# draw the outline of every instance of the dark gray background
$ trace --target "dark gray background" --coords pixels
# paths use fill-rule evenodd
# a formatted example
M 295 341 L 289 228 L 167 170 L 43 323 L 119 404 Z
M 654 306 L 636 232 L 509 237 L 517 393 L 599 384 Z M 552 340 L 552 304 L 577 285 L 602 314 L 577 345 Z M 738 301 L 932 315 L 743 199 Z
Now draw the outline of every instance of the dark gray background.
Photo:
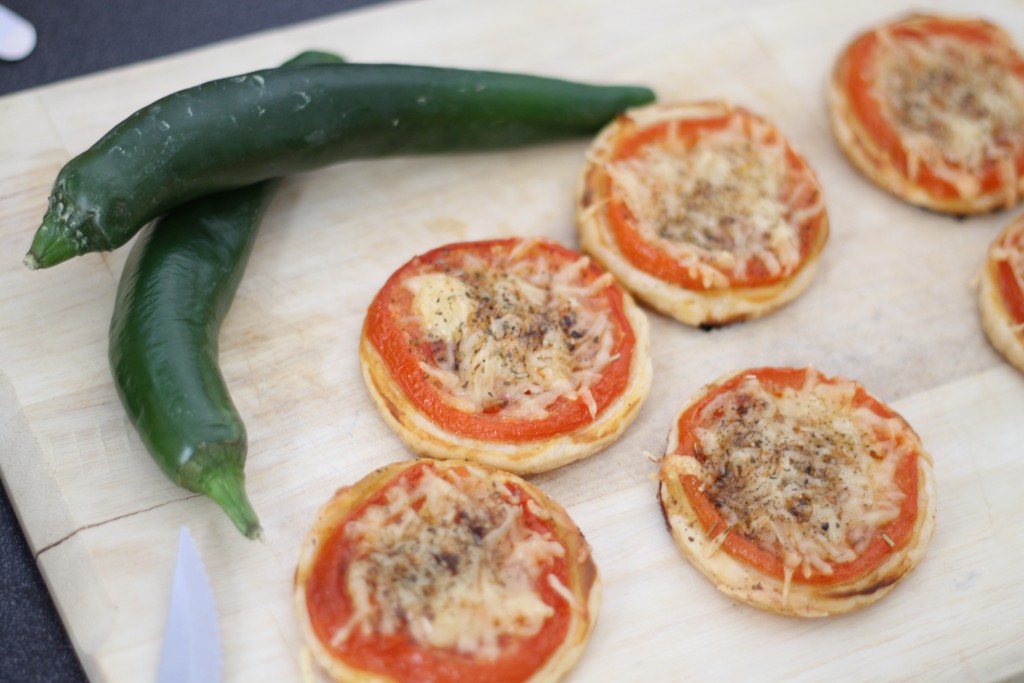
M 0 62 L 0 95 L 251 33 L 380 2 L 373 0 L 0 0 L 35 25 L 39 39 L 35 52 L 19 63 Z M 0 492 L 0 683 L 74 683 L 86 680 L 10 505 L 5 489 Z M 139 672 L 138 681 L 154 680 L 155 672 Z

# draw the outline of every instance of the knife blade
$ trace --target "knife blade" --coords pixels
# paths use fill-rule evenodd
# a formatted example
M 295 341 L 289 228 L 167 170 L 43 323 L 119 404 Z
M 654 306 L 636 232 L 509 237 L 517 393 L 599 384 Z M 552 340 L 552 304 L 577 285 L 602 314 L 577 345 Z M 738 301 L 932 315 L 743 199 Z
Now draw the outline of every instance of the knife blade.
M 157 681 L 161 683 L 219 683 L 222 679 L 222 657 L 216 605 L 212 588 L 198 549 L 189 529 L 183 525 L 180 534 L 170 602 Z
M 17 61 L 25 58 L 32 52 L 36 45 L 37 35 L 33 24 L 5 6 L 0 4 L 0 60 L 11 61 Z

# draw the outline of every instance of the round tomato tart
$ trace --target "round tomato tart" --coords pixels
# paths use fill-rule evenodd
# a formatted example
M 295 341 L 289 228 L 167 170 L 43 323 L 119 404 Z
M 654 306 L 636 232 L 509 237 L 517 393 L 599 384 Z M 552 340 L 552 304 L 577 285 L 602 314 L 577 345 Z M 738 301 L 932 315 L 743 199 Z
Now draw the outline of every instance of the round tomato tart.
M 301 550 L 295 581 L 295 601 L 301 629 L 317 663 L 337 681 L 369 683 L 535 683 L 558 681 L 580 658 L 595 622 L 601 598 L 600 579 L 587 542 L 564 510 L 541 491 L 515 475 L 467 461 L 418 459 L 401 462 L 379 469 L 352 486 L 343 488 L 322 508 Z
M 979 306 L 983 328 L 993 346 L 1014 366 L 1024 373 L 1024 213 L 1004 228 L 990 246 L 980 279 L 979 294 Z
M 907 202 L 936 211 L 965 216 L 1015 205 L 1024 189 L 1024 62 L 1006 31 L 985 20 L 914 14 L 872 29 L 857 37 L 839 56 L 826 89 L 833 135 L 854 166 L 875 184 Z
M 542 472 L 595 453 L 619 437 L 635 417 L 651 386 L 651 365 L 646 316 L 611 276 L 584 256 L 546 239 L 512 239 L 450 244 L 410 260 L 389 279 L 370 306 L 363 329 L 359 355 L 366 384 L 384 419 L 415 453 L 437 458 L 459 458 L 481 462 L 520 474 Z
M 670 432 L 668 449 L 660 468 L 660 501 L 671 533 L 684 555 L 726 595 L 754 606 L 784 615 L 813 617 L 844 613 L 877 601 L 921 561 L 934 528 L 935 490 L 931 459 L 906 421 L 851 380 L 827 377 L 813 369 L 765 367 L 730 375 L 708 386 L 681 411 Z
M 660 312 L 691 325 L 714 326 L 764 315 L 793 300 L 810 285 L 828 235 L 828 221 L 821 188 L 813 171 L 773 124 L 745 109 L 722 101 L 655 105 L 629 110 L 603 129 L 592 144 L 577 188 L 576 221 L 583 250 L 601 262 L 639 299 Z

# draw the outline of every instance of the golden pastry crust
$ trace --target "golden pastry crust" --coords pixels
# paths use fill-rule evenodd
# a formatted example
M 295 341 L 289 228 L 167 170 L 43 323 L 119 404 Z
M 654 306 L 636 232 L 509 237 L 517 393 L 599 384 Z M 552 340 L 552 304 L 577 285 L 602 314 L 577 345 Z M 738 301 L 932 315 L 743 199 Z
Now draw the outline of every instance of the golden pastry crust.
M 660 469 L 659 500 L 672 536 L 684 555 L 723 593 L 736 600 L 778 614 L 800 617 L 820 617 L 850 612 L 873 603 L 885 595 L 922 560 L 934 530 L 936 502 L 935 484 L 931 459 L 921 446 L 918 437 L 902 418 L 885 408 L 899 425 L 900 439 L 916 450 L 916 514 L 906 542 L 887 552 L 884 558 L 865 573 L 825 583 L 790 581 L 768 573 L 754 563 L 738 559 L 746 550 L 724 544 L 729 537 L 742 533 L 738 527 L 729 527 L 723 534 L 720 527 L 712 527 L 713 535 L 709 534 L 695 500 L 684 485 L 684 476 L 701 476 L 701 467 L 692 453 L 680 453 L 680 419 L 676 420 L 669 435 L 668 448 Z M 746 373 L 736 373 L 722 378 L 704 388 L 679 413 L 680 418 L 690 409 L 701 404 L 727 384 L 732 387 Z M 800 491 L 786 489 L 790 499 L 800 501 Z M 822 506 L 821 495 L 811 495 L 811 506 Z M 699 491 L 714 490 L 705 481 Z M 747 480 L 746 487 L 754 488 L 758 485 Z M 754 516 L 761 513 L 755 510 L 745 513 Z M 757 457 L 771 457 L 761 452 Z
M 852 164 L 874 184 L 909 203 L 938 212 L 960 215 L 984 213 L 1014 205 L 1024 193 L 1024 135 L 1024 96 L 1018 95 L 1024 86 L 1024 65 L 1008 33 L 984 20 L 913 14 L 867 31 L 856 38 L 840 53 L 825 89 L 831 127 L 838 144 Z M 962 57 L 954 58 L 949 51 L 930 50 L 936 63 L 915 71 L 909 68 L 910 58 L 897 52 L 898 41 L 891 36 L 932 34 L 941 31 Z M 869 81 L 874 84 L 871 96 L 854 97 L 853 84 L 864 86 Z M 985 40 L 961 40 L 953 38 L 956 31 L 966 31 Z M 876 82 L 888 78 L 900 84 L 884 91 Z M 974 125 L 974 131 L 958 140 L 958 128 Z M 869 102 L 874 123 L 868 125 L 863 114 Z M 998 79 L 1018 82 L 1017 87 L 1008 87 Z M 997 106 L 988 103 L 995 96 L 1002 98 Z M 907 66 L 906 73 L 897 73 L 896 66 Z M 864 65 L 865 55 L 871 55 L 871 66 Z M 885 128 L 884 134 L 876 127 L 881 123 Z M 962 113 L 959 123 L 951 118 Z
M 385 421 L 415 454 L 442 459 L 451 458 L 471 460 L 519 474 L 544 472 L 597 453 L 618 439 L 635 418 L 650 389 L 652 372 L 649 344 L 649 326 L 645 315 L 626 292 L 611 282 L 621 301 L 621 309 L 635 339 L 633 346 L 624 390 L 582 426 L 543 438 L 511 440 L 479 438 L 458 433 L 423 412 L 398 382 L 393 371 L 373 342 L 369 333 L 370 317 L 364 326 L 360 343 L 360 364 L 365 383 L 373 401 Z
M 553 651 L 522 683 L 553 683 L 559 680 L 572 668 L 584 651 L 596 621 L 602 597 L 601 581 L 588 544 L 576 525 L 561 506 L 536 487 L 514 475 L 468 461 L 408 460 L 380 468 L 353 485 L 341 488 L 321 509 L 301 548 L 294 583 L 294 602 L 302 634 L 317 663 L 333 680 L 348 683 L 404 683 L 399 677 L 356 667 L 318 635 L 311 616 L 309 589 L 314 583 L 313 573 L 340 527 L 375 495 L 409 470 L 426 467 L 442 476 L 451 471 L 467 473 L 493 487 L 511 485 L 524 492 L 532 501 L 529 505 L 534 514 L 548 522 L 552 540 L 562 546 L 568 567 L 568 581 L 565 587 L 572 600 L 564 637 Z
M 1007 305 L 1000 283 L 1000 268 L 1010 267 L 1011 262 L 1024 263 L 1024 218 L 1024 213 L 1005 227 L 989 247 L 979 281 L 979 310 L 983 328 L 992 346 L 1004 356 L 1011 365 L 1024 373 L 1024 325 L 1014 317 Z M 1020 280 L 1016 279 L 1018 292 L 1020 289 Z
M 821 252 L 827 241 L 829 229 L 820 186 L 814 174 L 774 126 L 744 109 L 725 102 L 697 102 L 691 103 L 657 104 L 630 110 L 602 130 L 592 144 L 577 186 L 575 205 L 576 222 L 582 248 L 605 266 L 640 300 L 654 309 L 687 324 L 697 326 L 716 326 L 767 315 L 795 299 L 809 286 L 813 279 Z M 803 221 L 815 221 L 805 253 L 801 254 L 795 266 L 783 271 L 782 275 L 747 284 L 732 281 L 727 268 L 712 264 L 713 260 L 734 259 L 740 249 L 726 247 L 710 248 L 687 239 L 647 238 L 646 250 L 686 249 L 684 254 L 700 261 L 703 271 L 689 271 L 688 278 L 714 278 L 710 286 L 697 286 L 669 278 L 636 261 L 617 238 L 610 212 L 610 193 L 615 181 L 611 170 L 621 145 L 637 132 L 667 123 L 678 124 L 731 116 L 743 120 L 761 136 L 770 138 L 772 148 L 782 144 L 801 169 L 796 174 L 806 183 L 809 199 L 815 206 Z M 753 210 L 748 192 L 743 205 L 714 209 L 722 214 L 713 217 L 723 224 L 733 221 L 733 217 Z M 700 161 L 713 175 L 715 165 L 705 158 Z M 724 241 L 721 235 L 709 234 L 703 238 L 710 241 Z M 709 182 L 706 177 L 695 175 L 691 182 Z M 696 190 L 686 201 L 700 200 Z M 717 193 L 724 198 L 732 187 Z M 680 260 L 678 268 L 688 267 Z M 762 148 L 763 159 L 769 158 Z

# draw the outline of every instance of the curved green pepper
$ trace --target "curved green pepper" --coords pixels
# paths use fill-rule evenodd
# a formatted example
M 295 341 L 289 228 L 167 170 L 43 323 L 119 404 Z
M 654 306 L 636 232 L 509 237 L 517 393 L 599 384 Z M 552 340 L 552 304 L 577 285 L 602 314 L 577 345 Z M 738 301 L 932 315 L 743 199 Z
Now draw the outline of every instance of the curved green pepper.
M 209 496 L 219 504 L 245 536 L 259 537 L 260 523 L 246 496 L 243 477 L 247 446 L 245 426 L 232 401 L 218 364 L 218 341 L 221 324 L 231 304 L 245 268 L 264 213 L 279 183 L 271 180 L 240 189 L 204 197 L 174 209 L 139 236 L 124 266 L 110 327 L 109 360 L 121 402 L 152 457 L 171 480 L 189 490 Z M 341 61 L 340 56 L 307 51 L 285 65 Z

